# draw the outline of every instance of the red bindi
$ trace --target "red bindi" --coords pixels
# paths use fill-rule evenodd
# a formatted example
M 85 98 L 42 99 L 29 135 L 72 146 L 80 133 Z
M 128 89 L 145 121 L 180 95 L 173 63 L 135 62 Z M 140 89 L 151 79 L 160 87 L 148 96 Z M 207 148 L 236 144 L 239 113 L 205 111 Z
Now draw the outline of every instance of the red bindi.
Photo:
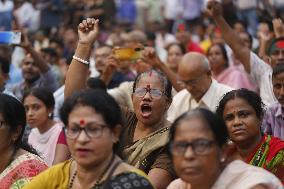
M 147 84 L 146 88 L 148 91 L 152 88 L 150 88 L 150 84 Z
M 80 120 L 79 124 L 82 125 L 86 124 L 85 123 L 85 120 Z

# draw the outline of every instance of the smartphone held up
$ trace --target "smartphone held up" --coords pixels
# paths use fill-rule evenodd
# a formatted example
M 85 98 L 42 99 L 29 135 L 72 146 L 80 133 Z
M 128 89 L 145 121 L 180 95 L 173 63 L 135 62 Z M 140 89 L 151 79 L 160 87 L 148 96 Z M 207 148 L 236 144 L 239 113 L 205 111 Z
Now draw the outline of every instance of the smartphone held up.
M 141 58 L 141 54 L 142 50 L 141 48 L 132 48 L 120 47 L 122 48 L 118 48 L 114 49 L 114 53 L 113 51 L 115 58 L 116 58 L 120 60 L 136 60 L 140 58 Z
M 13 45 L 17 45 L 21 43 L 21 32 L 17 31 L 0 31 L 0 44 Z

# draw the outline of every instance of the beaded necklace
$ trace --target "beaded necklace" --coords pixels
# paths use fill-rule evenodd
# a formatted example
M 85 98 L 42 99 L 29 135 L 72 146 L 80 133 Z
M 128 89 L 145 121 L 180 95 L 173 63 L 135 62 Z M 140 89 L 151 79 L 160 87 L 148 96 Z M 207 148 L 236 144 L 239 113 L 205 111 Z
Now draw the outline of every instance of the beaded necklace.
M 112 157 L 110 161 L 102 173 L 98 178 L 93 187 L 90 188 L 94 189 L 98 188 L 103 177 L 112 164 L 115 157 L 114 153 L 113 155 L 112 153 Z M 75 179 L 77 174 L 77 169 L 72 176 L 70 180 L 70 183 L 68 189 L 72 189 L 73 185 Z

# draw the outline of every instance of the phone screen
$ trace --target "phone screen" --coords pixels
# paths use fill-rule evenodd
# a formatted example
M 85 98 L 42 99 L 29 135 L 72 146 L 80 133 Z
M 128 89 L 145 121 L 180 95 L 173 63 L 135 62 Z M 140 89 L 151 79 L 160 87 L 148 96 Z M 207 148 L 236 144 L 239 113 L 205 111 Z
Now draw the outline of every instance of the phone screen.
M 0 44 L 20 44 L 21 40 L 21 32 L 13 31 L 0 31 Z

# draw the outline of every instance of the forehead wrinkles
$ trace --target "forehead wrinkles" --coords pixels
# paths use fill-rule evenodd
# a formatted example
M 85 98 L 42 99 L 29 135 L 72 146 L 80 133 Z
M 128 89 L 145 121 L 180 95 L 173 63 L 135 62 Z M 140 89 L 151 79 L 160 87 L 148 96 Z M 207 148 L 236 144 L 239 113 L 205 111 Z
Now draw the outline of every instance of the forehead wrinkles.
M 166 85 L 166 79 L 158 74 L 154 71 L 150 71 L 152 72 L 145 72 L 140 75 L 137 81 L 136 87 L 140 84 L 141 80 L 148 77 L 149 78 L 156 78 L 158 79 L 160 84 L 161 84 L 163 89 L 165 89 Z M 150 83 L 148 80 L 147 85 L 153 84 L 152 80 Z

